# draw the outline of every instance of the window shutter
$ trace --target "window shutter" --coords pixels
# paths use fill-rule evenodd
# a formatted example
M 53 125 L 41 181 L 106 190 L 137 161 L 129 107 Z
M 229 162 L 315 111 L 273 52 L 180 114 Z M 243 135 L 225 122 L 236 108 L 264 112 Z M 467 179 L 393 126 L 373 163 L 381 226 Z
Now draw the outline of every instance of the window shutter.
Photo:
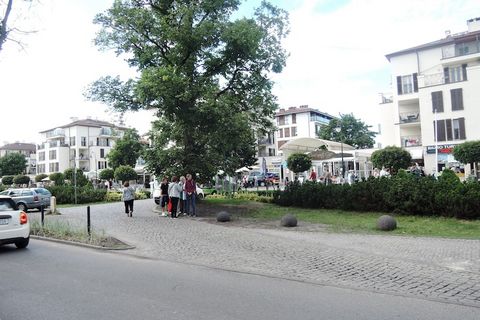
M 465 120 L 464 118 L 460 118 L 458 119 L 459 123 L 460 133 L 460 138 L 461 140 L 465 140 L 466 139 L 465 126 Z
M 401 95 L 402 93 L 402 87 L 401 76 L 397 76 L 397 91 L 398 95 Z
M 432 102 L 432 110 L 434 113 L 436 108 L 437 112 L 443 112 L 443 92 L 441 91 L 431 92 Z
M 418 75 L 417 73 L 413 73 L 413 78 L 414 92 L 418 92 Z
M 445 83 L 450 83 L 450 74 L 448 68 L 447 66 L 447 68 L 443 68 L 443 78 L 445 81 Z
M 438 120 L 437 123 L 437 130 L 438 132 L 437 137 L 437 141 L 446 141 L 445 123 L 445 120 Z
M 467 72 L 466 67 L 467 69 L 467 64 L 462 64 L 462 71 L 463 81 L 466 81 L 467 79 Z
M 459 88 L 455 89 L 451 89 L 451 95 L 452 111 L 459 110 L 463 110 L 463 93 L 462 88 Z
M 453 140 L 452 127 L 452 120 L 450 119 L 446 119 L 446 137 L 447 141 L 451 141 Z

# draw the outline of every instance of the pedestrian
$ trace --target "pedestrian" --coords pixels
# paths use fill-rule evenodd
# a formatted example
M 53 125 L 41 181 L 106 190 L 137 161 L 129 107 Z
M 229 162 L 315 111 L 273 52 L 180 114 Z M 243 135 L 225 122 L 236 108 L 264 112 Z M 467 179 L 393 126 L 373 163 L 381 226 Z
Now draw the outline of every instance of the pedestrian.
M 133 208 L 135 196 L 135 190 L 130 186 L 128 181 L 124 182 L 124 186 L 122 195 L 122 199 L 124 202 L 125 210 L 125 214 L 126 212 L 127 216 L 132 217 L 133 215 Z
M 317 180 L 317 176 L 315 170 L 312 170 L 310 175 L 310 179 L 311 181 L 315 181 Z
M 182 176 L 181 175 L 179 184 L 181 185 L 182 189 L 182 191 L 180 195 L 179 204 L 180 209 L 179 214 L 187 215 L 186 214 L 185 205 L 186 199 L 186 195 L 185 186 L 186 180 L 185 176 Z
M 161 216 L 167 216 L 168 212 L 168 206 L 169 198 L 168 191 L 169 187 L 168 183 L 168 179 L 167 177 L 163 177 L 162 182 L 160 186 L 161 192 L 161 199 L 160 203 L 161 207 Z
M 171 204 L 171 218 L 177 218 L 177 209 L 179 201 L 180 196 L 183 191 L 183 187 L 179 184 L 177 176 L 173 176 L 172 178 L 172 182 L 169 187 L 168 192 L 170 198 Z
M 194 180 L 193 179 L 191 174 L 187 174 L 186 177 L 185 187 L 186 195 L 186 209 L 187 215 L 194 217 L 196 217 L 196 207 L 195 203 L 196 197 L 196 184 Z

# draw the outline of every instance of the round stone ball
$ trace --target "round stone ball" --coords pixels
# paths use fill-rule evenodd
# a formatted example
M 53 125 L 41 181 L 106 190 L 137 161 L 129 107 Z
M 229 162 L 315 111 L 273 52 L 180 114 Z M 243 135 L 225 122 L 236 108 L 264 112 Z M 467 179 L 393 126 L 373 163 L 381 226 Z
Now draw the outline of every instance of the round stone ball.
M 216 218 L 218 222 L 227 222 L 231 220 L 230 214 L 228 212 L 222 211 L 217 214 Z
M 377 229 L 384 231 L 390 231 L 396 229 L 397 225 L 395 218 L 389 215 L 384 215 L 380 217 L 379 217 L 377 221 Z
M 281 220 L 281 225 L 285 227 L 293 227 L 297 226 L 297 219 L 294 215 L 290 214 L 287 214 L 283 216 Z

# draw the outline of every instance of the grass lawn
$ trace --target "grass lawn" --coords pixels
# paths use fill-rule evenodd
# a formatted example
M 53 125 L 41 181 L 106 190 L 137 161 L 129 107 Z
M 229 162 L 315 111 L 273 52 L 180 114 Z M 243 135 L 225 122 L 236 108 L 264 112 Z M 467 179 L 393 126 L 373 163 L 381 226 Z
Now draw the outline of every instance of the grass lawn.
M 313 223 L 318 223 L 327 225 L 332 232 L 350 232 L 422 236 L 475 239 L 480 239 L 480 220 L 469 221 L 450 218 L 411 216 L 396 216 L 397 222 L 397 229 L 389 232 L 384 232 L 376 230 L 376 222 L 379 217 L 386 213 L 358 212 L 354 212 L 337 210 L 317 209 L 308 209 L 289 207 L 282 207 L 272 204 L 260 204 L 257 201 L 248 216 L 252 218 L 264 220 L 280 220 L 283 215 L 290 213 L 294 214 L 298 220 Z M 250 202 L 245 200 L 225 199 L 207 199 L 218 204 L 240 204 L 244 205 Z

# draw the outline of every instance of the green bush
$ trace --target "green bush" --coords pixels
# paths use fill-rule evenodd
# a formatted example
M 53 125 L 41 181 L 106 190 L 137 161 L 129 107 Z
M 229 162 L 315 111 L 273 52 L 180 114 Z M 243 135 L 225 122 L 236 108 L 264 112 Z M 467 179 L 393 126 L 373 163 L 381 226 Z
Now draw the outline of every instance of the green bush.
M 366 211 L 393 212 L 397 214 L 428 215 L 469 219 L 480 219 L 480 182 L 474 181 L 461 183 L 456 175 L 448 169 L 442 173 L 442 177 L 437 180 L 433 177 L 421 177 L 401 171 L 394 177 L 370 178 L 352 185 L 325 185 L 315 182 L 308 181 L 303 184 L 296 182 L 291 183 L 282 191 L 275 191 L 273 195 L 273 202 L 282 206 L 294 206 L 308 208 L 318 208 L 337 209 L 357 211 Z
M 100 202 L 104 201 L 107 190 L 103 189 L 94 189 L 89 186 L 84 186 L 82 187 L 77 187 L 77 203 L 80 204 L 87 203 Z M 46 188 L 56 197 L 57 204 L 71 204 L 75 203 L 75 190 L 74 186 L 70 185 L 53 185 Z
M 30 177 L 25 175 L 16 175 L 13 180 L 14 184 L 20 185 L 27 184 L 27 186 L 30 182 Z
M 101 171 L 100 170 L 99 178 L 103 180 L 109 180 L 114 178 L 114 170 L 110 168 L 106 168 Z
M 145 192 L 141 191 L 136 191 L 135 194 L 135 200 L 142 200 L 147 199 L 147 196 Z
M 116 202 L 121 201 L 122 194 L 119 192 L 107 192 L 105 196 L 105 201 L 110 202 Z
M 42 174 L 36 175 L 35 178 L 35 182 L 40 182 L 44 179 L 48 177 L 48 175 L 43 173 Z
M 64 185 L 65 181 L 65 177 L 63 173 L 57 172 L 58 173 L 53 173 L 49 175 L 49 179 L 54 182 L 55 185 L 57 186 Z
M 137 178 L 137 174 L 133 168 L 125 165 L 126 166 L 120 166 L 115 169 L 114 174 L 116 180 L 123 181 L 127 181 L 134 180 Z
M 14 176 L 7 175 L 2 177 L 2 184 L 8 186 L 9 186 L 13 184 Z

